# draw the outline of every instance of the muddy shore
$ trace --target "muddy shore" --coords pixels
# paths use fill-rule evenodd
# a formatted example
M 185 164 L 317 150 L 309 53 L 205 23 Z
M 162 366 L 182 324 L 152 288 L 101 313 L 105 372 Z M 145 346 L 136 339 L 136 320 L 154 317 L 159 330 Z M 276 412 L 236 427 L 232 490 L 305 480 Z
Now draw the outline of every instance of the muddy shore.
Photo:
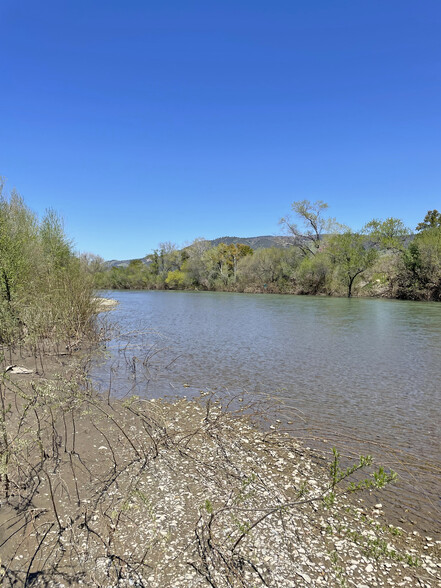
M 257 586 L 441 586 L 440 540 L 403 529 L 388 522 L 381 503 L 372 504 L 366 499 L 370 491 L 345 493 L 350 478 L 341 481 L 334 490 L 336 500 L 331 506 L 330 493 L 329 457 L 309 449 L 279 429 L 277 422 L 265 429 L 258 425 L 265 407 L 248 405 L 242 409 L 222 407 L 216 398 L 205 394 L 192 401 L 143 400 L 135 397 L 120 402 L 94 394 L 86 377 L 81 357 L 59 356 L 45 359 L 41 373 L 15 374 L 3 371 L 1 387 L 4 410 L 0 523 L 1 578 L 4 586 L 144 586 L 148 587 Z M 355 481 L 372 480 L 372 466 L 356 473 Z

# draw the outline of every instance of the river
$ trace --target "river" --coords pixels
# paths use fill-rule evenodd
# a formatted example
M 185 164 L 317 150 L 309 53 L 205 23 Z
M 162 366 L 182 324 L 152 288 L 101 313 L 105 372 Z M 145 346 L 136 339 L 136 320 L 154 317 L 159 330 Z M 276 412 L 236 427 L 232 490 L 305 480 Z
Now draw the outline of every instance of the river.
M 119 325 L 107 346 L 107 359 L 92 368 L 92 377 L 105 394 L 110 384 L 113 394 L 121 397 L 134 393 L 152 397 L 171 395 L 190 396 L 201 391 L 215 391 L 222 395 L 272 396 L 281 407 L 282 418 L 292 423 L 293 433 L 302 436 L 313 446 L 320 438 L 349 452 L 371 452 L 377 460 L 398 471 L 401 481 L 391 495 L 396 520 L 411 518 L 420 529 L 431 531 L 440 527 L 441 491 L 441 304 L 390 300 L 168 291 L 112 291 L 101 293 L 121 302 L 108 318 Z

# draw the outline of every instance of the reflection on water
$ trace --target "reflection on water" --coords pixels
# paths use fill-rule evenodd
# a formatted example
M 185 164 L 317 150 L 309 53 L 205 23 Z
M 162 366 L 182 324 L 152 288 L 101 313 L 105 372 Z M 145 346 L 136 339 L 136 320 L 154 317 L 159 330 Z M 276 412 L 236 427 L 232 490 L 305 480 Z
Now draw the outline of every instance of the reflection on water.
M 111 318 L 119 323 L 122 334 L 109 343 L 110 358 L 105 366 L 94 370 L 93 377 L 105 388 L 108 382 L 109 365 L 119 366 L 112 373 L 113 392 L 121 396 L 133 392 L 156 396 L 173 393 L 185 394 L 192 389 L 272 394 L 306 415 L 321 436 L 331 436 L 336 432 L 349 438 L 375 440 L 412 459 L 426 460 L 430 468 L 439 468 L 441 408 L 441 304 L 365 299 L 349 299 L 220 293 L 158 292 L 111 292 L 110 296 L 121 301 Z M 432 501 L 439 502 L 441 492 L 434 477 L 429 483 Z M 145 380 L 150 381 L 146 392 Z

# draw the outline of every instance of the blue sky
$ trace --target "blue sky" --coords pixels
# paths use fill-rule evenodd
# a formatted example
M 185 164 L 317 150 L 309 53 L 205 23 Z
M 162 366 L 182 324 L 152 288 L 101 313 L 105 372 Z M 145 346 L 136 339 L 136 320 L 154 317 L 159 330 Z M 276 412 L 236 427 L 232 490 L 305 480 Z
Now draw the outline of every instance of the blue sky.
M 0 1 L 0 56 L 2 88 L 0 96 L 0 174 L 23 195 L 27 204 L 40 215 L 50 206 L 64 217 L 66 230 L 80 251 L 92 251 L 107 259 L 141 257 L 164 240 L 181 245 L 197 237 L 248 236 L 279 233 L 278 219 L 289 211 L 292 200 L 326 200 L 331 215 L 356 230 L 373 218 L 399 217 L 413 229 L 429 209 L 441 208 L 441 5 L 440 1 L 268 0 L 59 1 Z

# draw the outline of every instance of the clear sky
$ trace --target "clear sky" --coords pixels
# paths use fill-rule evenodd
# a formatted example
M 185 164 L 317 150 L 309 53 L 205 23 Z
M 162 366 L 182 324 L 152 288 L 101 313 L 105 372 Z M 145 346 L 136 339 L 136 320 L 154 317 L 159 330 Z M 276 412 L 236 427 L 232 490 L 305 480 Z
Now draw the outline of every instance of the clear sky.
M 141 257 L 166 240 L 181 245 L 197 237 L 248 236 L 279 233 L 278 219 L 288 212 L 294 199 L 325 200 L 336 219 L 357 229 L 373 218 L 399 217 L 413 229 L 429 209 L 441 208 L 441 2 L 437 0 L 101 0 L 0 0 L 0 174 L 25 197 L 25 202 L 40 215 L 49 206 L 59 211 L 78 250 L 95 252 L 107 259 Z

